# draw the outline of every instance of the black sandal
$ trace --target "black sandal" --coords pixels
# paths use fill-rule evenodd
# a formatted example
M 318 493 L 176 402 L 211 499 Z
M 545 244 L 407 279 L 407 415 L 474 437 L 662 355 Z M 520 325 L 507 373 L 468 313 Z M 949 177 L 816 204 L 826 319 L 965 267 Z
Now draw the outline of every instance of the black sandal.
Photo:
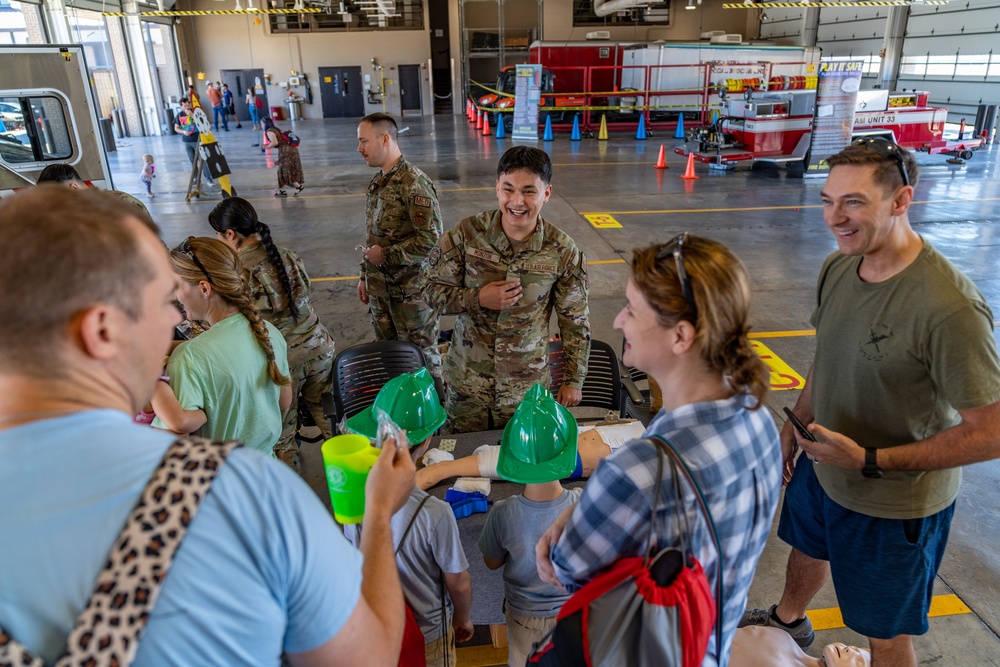
M 274 193 L 275 198 L 276 197 L 286 197 L 288 193 L 284 190 L 279 190 Z

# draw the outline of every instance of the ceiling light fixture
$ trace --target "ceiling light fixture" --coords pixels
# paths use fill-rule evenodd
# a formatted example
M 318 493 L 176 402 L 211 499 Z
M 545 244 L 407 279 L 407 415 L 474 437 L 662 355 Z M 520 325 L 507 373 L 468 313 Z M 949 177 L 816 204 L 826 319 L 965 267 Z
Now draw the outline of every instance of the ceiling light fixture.
M 688 3 L 685 9 L 689 10 L 693 10 L 697 8 L 694 4 L 694 0 L 688 0 Z

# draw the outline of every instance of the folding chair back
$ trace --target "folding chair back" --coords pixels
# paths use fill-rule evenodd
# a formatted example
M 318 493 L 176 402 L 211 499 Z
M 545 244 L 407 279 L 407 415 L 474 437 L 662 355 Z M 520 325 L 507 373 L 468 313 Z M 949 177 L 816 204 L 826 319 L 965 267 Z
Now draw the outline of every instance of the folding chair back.
M 620 415 L 624 415 L 622 397 L 622 378 L 619 361 L 615 350 L 604 341 L 592 340 L 586 376 L 582 388 L 583 397 L 579 407 L 592 407 L 616 412 Z M 554 340 L 549 342 L 549 368 L 551 376 L 550 390 L 555 396 L 563 383 L 566 361 L 566 357 L 562 340 Z
M 391 379 L 405 373 L 414 372 L 426 366 L 420 347 L 408 341 L 377 341 L 347 348 L 338 354 L 334 362 L 333 403 L 330 416 L 333 432 L 340 420 L 353 416 L 373 404 L 380 389 Z

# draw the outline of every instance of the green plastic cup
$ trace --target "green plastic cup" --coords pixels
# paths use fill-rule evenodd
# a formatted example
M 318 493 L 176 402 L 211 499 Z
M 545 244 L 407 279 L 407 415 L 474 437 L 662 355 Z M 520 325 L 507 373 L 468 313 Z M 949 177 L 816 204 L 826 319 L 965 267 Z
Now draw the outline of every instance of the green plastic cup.
M 363 519 L 365 504 L 365 486 L 369 472 L 379 456 L 379 450 L 372 446 L 368 438 L 354 434 L 335 436 L 325 441 L 321 448 L 330 497 L 335 519 L 343 525 L 360 523 Z

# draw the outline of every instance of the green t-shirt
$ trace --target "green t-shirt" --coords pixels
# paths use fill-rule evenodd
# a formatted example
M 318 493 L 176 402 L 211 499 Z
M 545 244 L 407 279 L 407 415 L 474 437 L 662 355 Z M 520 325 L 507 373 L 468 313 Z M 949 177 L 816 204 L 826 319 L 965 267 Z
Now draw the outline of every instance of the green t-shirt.
M 282 416 L 279 404 L 280 387 L 272 382 L 268 374 L 266 356 L 256 339 L 246 318 L 240 313 L 218 322 L 201 335 L 178 346 L 171 356 L 167 368 L 171 386 L 182 408 L 188 410 L 201 409 L 206 413 L 207 421 L 198 434 L 204 437 L 222 440 L 239 439 L 248 447 L 270 454 L 282 431 Z M 280 332 L 271 323 L 265 323 L 278 367 L 285 376 L 289 375 L 286 345 Z M 154 426 L 163 426 L 159 420 L 154 420 Z
M 885 448 L 922 440 L 962 422 L 957 411 L 985 406 L 1000 401 L 1000 367 L 994 335 L 992 314 L 981 293 L 966 276 L 926 242 L 918 257 L 900 273 L 879 283 L 865 283 L 857 276 L 861 258 L 835 254 L 827 258 L 819 277 L 817 307 L 811 319 L 817 330 L 817 348 L 811 383 L 811 400 L 816 423 L 850 437 L 864 447 Z M 827 495 L 843 507 L 871 516 L 900 519 L 928 516 L 948 507 L 956 497 L 961 479 L 961 468 L 927 471 L 886 471 L 881 479 L 865 479 L 859 471 L 820 463 L 814 469 Z

